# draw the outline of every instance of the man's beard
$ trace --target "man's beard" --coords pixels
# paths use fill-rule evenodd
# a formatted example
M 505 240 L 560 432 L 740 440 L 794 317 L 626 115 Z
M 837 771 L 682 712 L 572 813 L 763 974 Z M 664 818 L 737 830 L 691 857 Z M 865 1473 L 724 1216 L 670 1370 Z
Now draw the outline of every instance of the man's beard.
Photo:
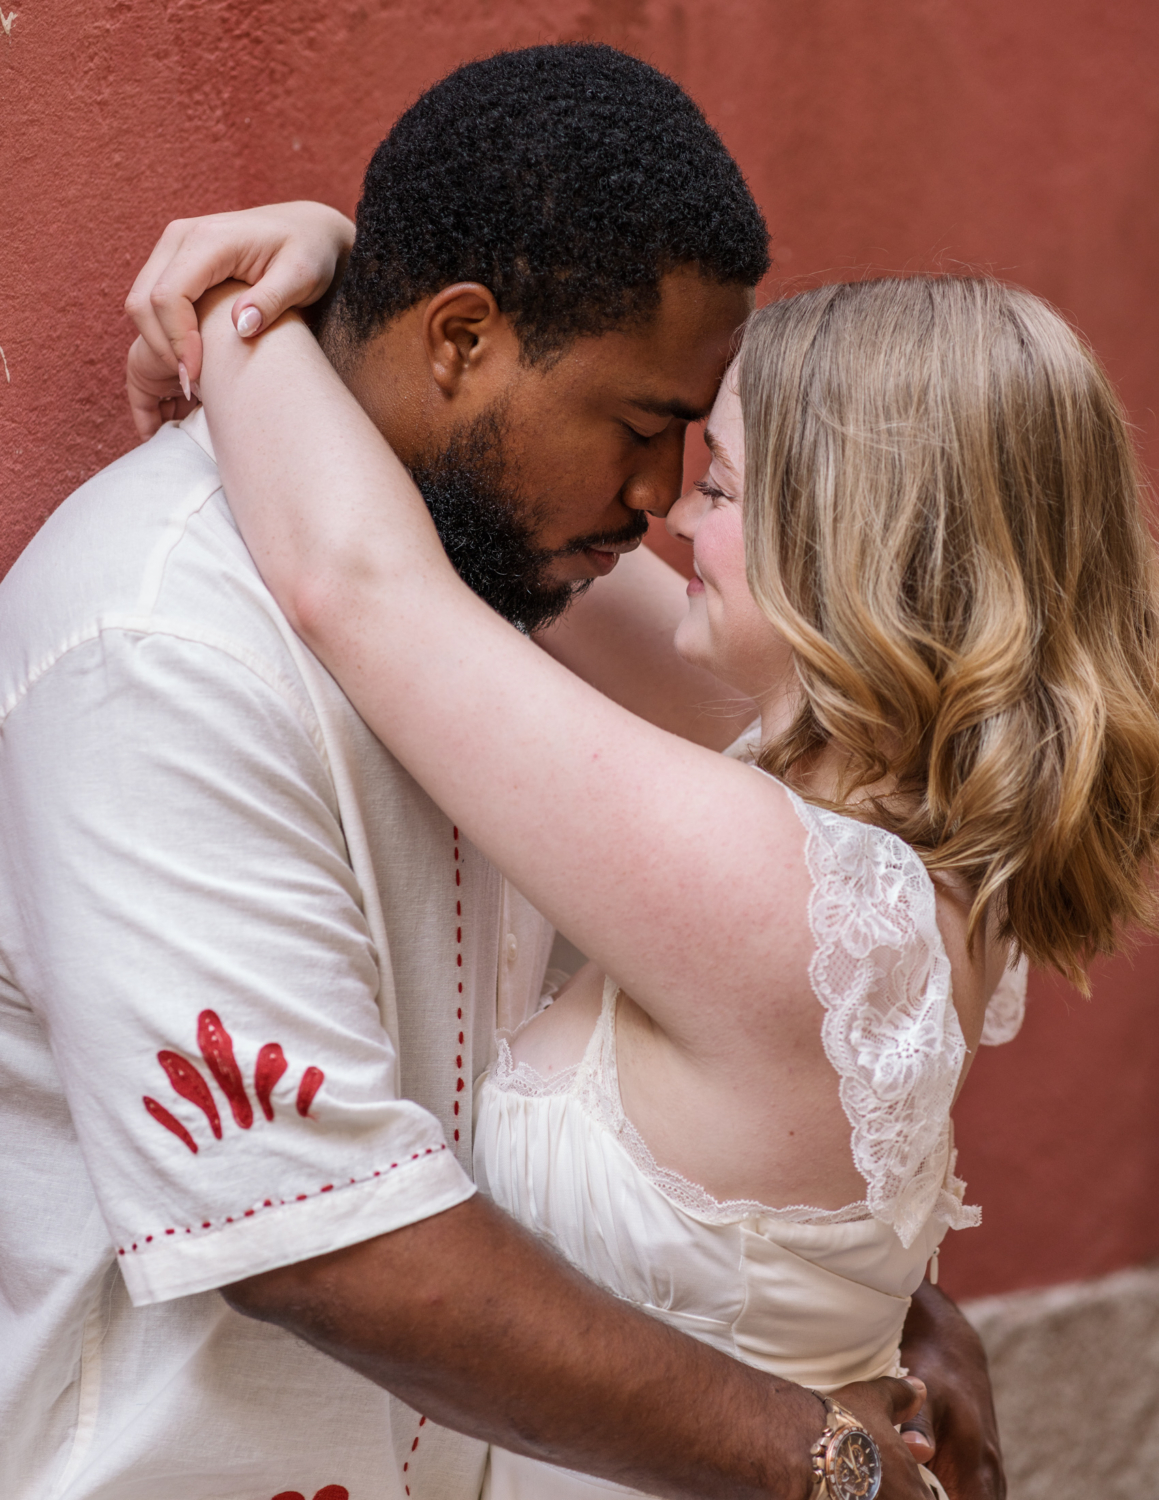
M 492 410 L 456 432 L 441 451 L 421 457 L 410 465 L 412 475 L 425 500 L 445 550 L 463 581 L 505 619 L 530 635 L 557 620 L 592 580 L 557 583 L 550 578 L 550 567 L 558 557 L 578 554 L 589 546 L 622 544 L 644 536 L 648 518 L 641 512 L 620 532 L 579 536 L 555 552 L 535 545 L 537 523 L 543 520 L 543 509 L 523 494 L 510 474 L 504 454 L 505 429 L 500 410 Z

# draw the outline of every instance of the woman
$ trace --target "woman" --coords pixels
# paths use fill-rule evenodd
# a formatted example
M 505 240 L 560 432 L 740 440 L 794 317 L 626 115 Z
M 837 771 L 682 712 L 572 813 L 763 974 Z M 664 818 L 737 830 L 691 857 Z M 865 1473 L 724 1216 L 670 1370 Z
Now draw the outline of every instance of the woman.
M 248 348 L 233 335 L 224 301 L 207 317 L 203 395 L 231 504 L 253 555 L 284 610 L 383 741 L 480 848 L 593 960 L 547 1008 L 504 1044 L 476 1096 L 476 1176 L 494 1198 L 609 1288 L 739 1357 L 822 1390 L 894 1370 L 905 1306 L 948 1226 L 975 1222 L 953 1175 L 950 1112 L 1005 974 L 1022 954 L 1081 983 L 1087 958 L 1114 950 L 1125 924 L 1151 916 L 1145 873 L 1159 830 L 1159 697 L 1154 569 L 1125 427 L 1110 386 L 1085 347 L 1042 302 L 984 279 L 912 279 L 820 288 L 755 313 L 709 422 L 710 471 L 670 512 L 669 529 L 691 541 L 696 565 L 675 649 L 759 704 L 760 724 L 731 757 L 688 744 L 613 703 L 498 618 L 457 580 L 408 476 L 294 318 Z M 493 1498 L 591 1496 L 617 1487 L 495 1451 L 490 1481 Z

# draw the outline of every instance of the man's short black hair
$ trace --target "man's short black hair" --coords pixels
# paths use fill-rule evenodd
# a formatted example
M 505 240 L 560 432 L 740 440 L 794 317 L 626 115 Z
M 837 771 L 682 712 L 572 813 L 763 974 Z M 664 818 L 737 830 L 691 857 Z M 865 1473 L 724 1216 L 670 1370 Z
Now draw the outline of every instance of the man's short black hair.
M 602 44 L 558 44 L 507 52 L 462 66 L 426 92 L 401 116 L 370 162 L 357 215 L 357 237 L 335 310 L 344 335 L 362 343 L 393 317 L 451 283 L 473 280 L 487 286 L 516 329 L 525 360 L 543 360 L 576 339 L 647 320 L 658 308 L 661 277 L 678 266 L 694 265 L 702 275 L 721 283 L 754 286 L 769 267 L 767 226 L 735 162 L 693 101 L 674 81 L 642 61 Z

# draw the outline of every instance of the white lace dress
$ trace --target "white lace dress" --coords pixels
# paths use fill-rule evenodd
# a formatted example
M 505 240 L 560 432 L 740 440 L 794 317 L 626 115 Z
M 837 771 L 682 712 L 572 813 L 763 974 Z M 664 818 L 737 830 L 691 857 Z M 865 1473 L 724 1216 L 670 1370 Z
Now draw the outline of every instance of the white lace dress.
M 595 1280 L 664 1321 L 754 1366 L 827 1392 L 851 1381 L 899 1371 L 898 1347 L 909 1300 L 947 1228 L 976 1224 L 980 1211 L 962 1206 L 963 1185 L 954 1178 L 950 1107 L 966 1050 L 951 998 L 949 965 L 936 923 L 933 884 L 914 851 L 889 833 L 807 804 L 789 794 L 806 830 L 806 860 L 813 884 L 809 918 L 817 945 L 809 973 L 821 1007 L 824 1048 L 838 1075 L 856 1165 L 868 1184 L 867 1199 L 835 1211 L 716 1199 L 657 1163 L 622 1109 L 617 1077 L 615 1024 L 618 990 L 607 983 L 600 1018 L 580 1064 L 548 1082 L 512 1058 L 507 1043 L 476 1089 L 474 1155 L 479 1188 Z M 486 1495 L 492 1500 L 584 1500 L 636 1491 L 493 1449 Z M 1006 1040 L 1018 1030 L 1025 992 L 1025 968 L 1010 972 L 990 1006 L 984 1042 Z

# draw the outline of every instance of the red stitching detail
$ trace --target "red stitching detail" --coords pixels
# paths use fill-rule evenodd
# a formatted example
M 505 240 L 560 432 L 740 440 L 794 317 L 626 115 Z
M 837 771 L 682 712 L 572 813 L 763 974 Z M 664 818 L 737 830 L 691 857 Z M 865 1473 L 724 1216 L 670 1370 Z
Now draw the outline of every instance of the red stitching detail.
M 463 970 L 463 931 L 461 923 L 462 913 L 461 899 L 456 901 L 456 914 L 457 922 L 455 938 L 457 948 L 456 959 L 456 969 Z M 456 1080 L 455 1095 L 465 1091 L 465 1080 L 463 1074 L 463 1055 L 461 1051 L 455 1055 Z M 460 883 L 460 868 L 461 859 L 458 828 L 453 827 L 456 886 Z M 453 1101 L 453 1114 L 457 1117 L 461 1111 L 457 1096 Z M 458 1143 L 461 1138 L 460 1130 L 456 1125 L 453 1129 L 453 1142 Z M 458 1043 L 461 1049 L 464 1044 L 464 1031 L 458 1031 Z M 457 993 L 461 996 L 463 992 L 463 984 L 461 976 L 457 983 Z M 462 1017 L 461 1004 L 457 1009 L 457 1018 L 461 1023 Z
M 419 1446 L 420 1442 L 421 1430 L 415 1437 L 412 1443 L 411 1454 L 413 1455 Z M 423 1414 L 419 1420 L 418 1426 L 420 1430 L 426 1422 L 427 1418 Z M 404 1475 L 409 1469 L 409 1460 L 404 1462 L 403 1469 Z M 409 1485 L 404 1485 L 407 1497 L 411 1494 Z
M 301 1193 L 290 1199 L 271 1200 L 266 1198 L 258 1208 L 269 1208 L 307 1200 L 335 1190 L 333 1184 L 327 1184 L 313 1193 Z M 445 1143 L 441 1143 L 437 1148 L 427 1148 L 424 1153 L 414 1153 L 410 1160 L 416 1160 L 422 1155 L 428 1156 L 447 1149 Z M 381 1175 L 379 1170 L 363 1178 L 350 1180 L 350 1185 L 368 1182 Z M 133 1243 L 129 1248 L 118 1247 L 118 1254 L 121 1255 L 138 1250 L 138 1243 Z M 203 1230 L 209 1230 L 215 1227 L 214 1221 L 202 1221 L 199 1227 Z M 218 1226 L 235 1222 L 234 1216 L 227 1216 L 217 1222 Z M 257 1209 L 251 1208 L 243 1212 L 243 1217 L 253 1216 Z M 185 1226 L 184 1232 L 189 1235 L 197 1226 Z M 163 1233 L 170 1236 L 177 1231 L 173 1228 L 166 1228 Z M 150 1233 L 141 1243 L 149 1243 L 155 1237 Z M 391 1169 L 397 1168 L 401 1163 L 395 1161 L 389 1165 Z

